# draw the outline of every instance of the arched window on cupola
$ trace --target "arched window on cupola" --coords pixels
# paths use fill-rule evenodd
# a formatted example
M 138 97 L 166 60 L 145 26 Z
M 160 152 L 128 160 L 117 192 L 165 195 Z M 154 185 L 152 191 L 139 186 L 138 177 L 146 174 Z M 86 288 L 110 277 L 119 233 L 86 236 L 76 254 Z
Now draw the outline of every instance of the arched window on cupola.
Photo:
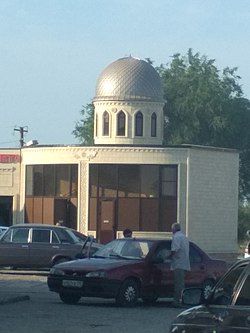
M 103 114 L 103 136 L 109 136 L 109 114 L 106 110 Z
M 122 111 L 120 111 L 117 115 L 117 136 L 125 136 L 126 119 L 126 116 L 124 112 Z
M 140 111 L 136 113 L 135 120 L 135 136 L 143 136 L 143 115 Z
M 157 135 L 157 117 L 155 113 L 154 112 L 151 116 L 151 137 L 156 137 Z

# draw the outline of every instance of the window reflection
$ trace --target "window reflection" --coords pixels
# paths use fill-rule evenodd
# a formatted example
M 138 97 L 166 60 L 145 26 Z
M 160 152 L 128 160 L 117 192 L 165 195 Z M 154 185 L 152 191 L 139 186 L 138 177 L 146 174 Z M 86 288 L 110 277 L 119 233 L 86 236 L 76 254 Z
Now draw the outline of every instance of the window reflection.
M 141 167 L 141 197 L 148 198 L 154 198 L 159 197 L 159 166 L 143 165 Z
M 121 165 L 119 168 L 119 181 L 118 185 L 119 197 L 139 197 L 140 195 L 140 172 L 139 165 Z
M 117 193 L 117 170 L 116 166 L 112 165 L 100 165 L 99 168 L 99 196 L 102 197 L 116 197 Z

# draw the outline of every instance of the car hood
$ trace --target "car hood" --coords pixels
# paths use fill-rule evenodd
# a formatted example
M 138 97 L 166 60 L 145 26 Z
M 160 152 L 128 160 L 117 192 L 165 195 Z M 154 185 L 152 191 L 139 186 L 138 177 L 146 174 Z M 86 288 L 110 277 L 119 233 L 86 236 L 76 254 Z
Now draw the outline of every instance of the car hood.
M 135 264 L 141 261 L 140 259 L 136 260 L 132 260 L 107 258 L 87 258 L 83 259 L 80 259 L 63 263 L 53 266 L 59 269 L 66 270 L 82 271 L 86 271 L 107 270 L 123 266 Z
M 176 326 L 182 326 L 183 329 L 185 329 L 185 332 L 193 332 L 195 326 L 195 332 L 207 332 L 207 330 L 211 333 L 211 328 L 215 327 L 218 322 L 218 318 L 222 318 L 225 311 L 224 307 L 216 307 L 201 305 L 199 306 L 193 307 L 182 312 L 175 319 L 172 324 L 172 330 Z

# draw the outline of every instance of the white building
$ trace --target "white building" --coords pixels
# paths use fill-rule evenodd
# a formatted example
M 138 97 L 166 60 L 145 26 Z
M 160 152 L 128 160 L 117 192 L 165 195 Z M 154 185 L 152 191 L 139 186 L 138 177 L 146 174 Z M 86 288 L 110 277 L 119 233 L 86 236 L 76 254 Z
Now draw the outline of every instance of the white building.
M 162 147 L 163 131 L 163 108 L 164 104 L 160 78 L 152 66 L 143 60 L 128 57 L 119 59 L 108 66 L 101 74 L 98 80 L 94 99 L 95 113 L 94 146 L 41 146 L 27 147 L 20 150 L 20 160 L 17 165 L 13 163 L 1 163 L 1 154 L 6 153 L 0 150 L 0 200 L 7 196 L 13 198 L 13 211 L 18 218 L 13 218 L 12 223 L 23 222 L 34 222 L 54 224 L 60 220 L 66 225 L 95 236 L 103 242 L 119 236 L 124 228 L 131 228 L 136 234 L 165 237 L 171 230 L 171 224 L 177 221 L 181 223 L 183 231 L 193 240 L 208 252 L 227 253 L 237 252 L 238 177 L 238 152 L 228 149 L 188 145 Z M 6 167 L 12 175 L 12 184 L 4 174 Z

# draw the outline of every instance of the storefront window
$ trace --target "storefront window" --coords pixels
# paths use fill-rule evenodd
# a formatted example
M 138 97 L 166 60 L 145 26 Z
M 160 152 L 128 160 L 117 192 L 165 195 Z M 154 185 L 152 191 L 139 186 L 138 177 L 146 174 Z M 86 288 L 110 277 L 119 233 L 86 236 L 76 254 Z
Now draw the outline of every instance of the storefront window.
M 54 165 L 44 165 L 44 196 L 54 196 L 55 194 L 55 170 Z
M 117 195 L 117 167 L 114 165 L 99 165 L 99 196 L 102 197 L 109 197 L 109 198 L 118 196 Z
M 178 197 L 177 196 L 177 167 L 175 166 L 166 166 L 162 168 L 162 174 L 161 172 L 162 178 L 162 189 L 161 187 L 162 192 L 162 196 Z
M 33 177 L 33 167 L 32 165 L 28 165 L 26 168 L 26 195 L 30 196 L 33 195 L 33 188 L 34 184 Z
M 146 198 L 154 198 L 159 197 L 159 166 L 149 165 L 142 165 L 141 168 L 141 197 Z
M 65 197 L 69 196 L 70 194 L 70 170 L 69 165 L 56 165 L 56 196 Z
M 33 167 L 33 171 L 34 189 L 34 196 L 42 196 L 43 194 L 43 166 L 41 165 L 36 165 Z
M 71 196 L 73 197 L 77 197 L 78 191 L 78 166 L 76 165 L 71 165 Z
M 119 167 L 118 180 L 118 193 L 119 197 L 139 197 L 140 195 L 140 166 L 138 165 L 120 165 Z

